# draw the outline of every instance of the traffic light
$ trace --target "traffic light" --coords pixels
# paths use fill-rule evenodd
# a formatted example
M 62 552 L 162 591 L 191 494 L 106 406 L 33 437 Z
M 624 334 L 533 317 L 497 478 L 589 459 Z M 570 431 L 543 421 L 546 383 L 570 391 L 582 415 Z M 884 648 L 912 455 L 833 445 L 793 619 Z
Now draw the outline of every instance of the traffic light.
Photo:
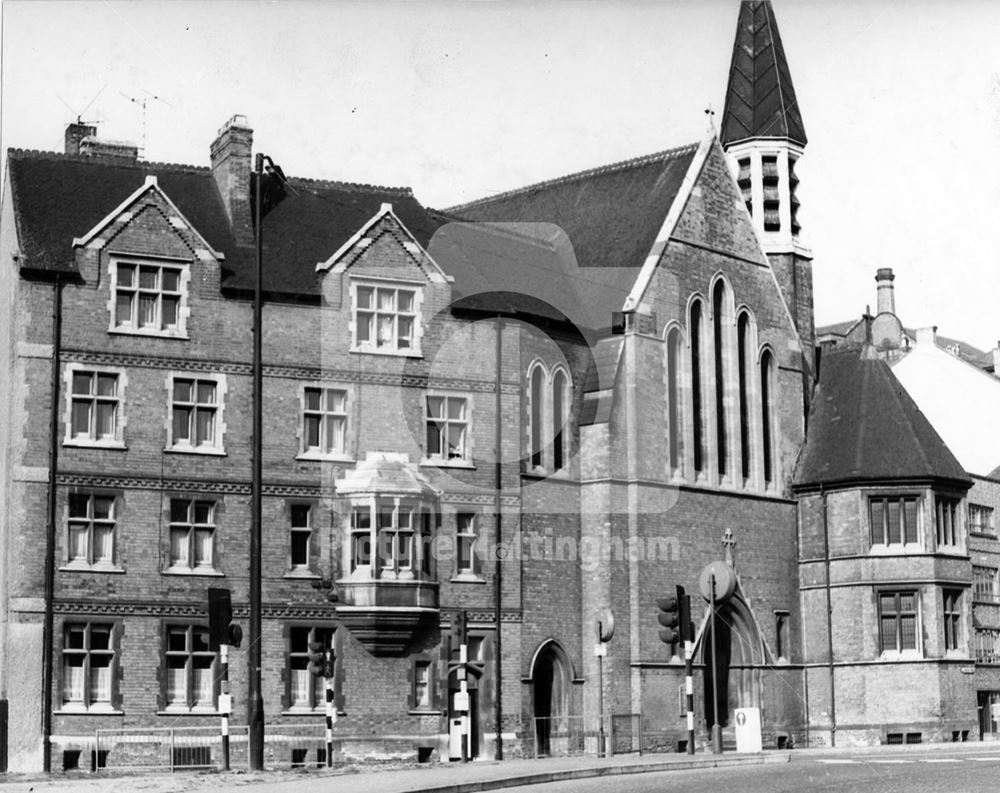
M 467 642 L 466 612 L 462 610 L 456 614 L 452 624 L 452 639 L 454 648 L 456 649 Z
M 659 610 L 658 621 L 662 627 L 659 631 L 659 637 L 664 643 L 673 644 L 684 640 L 688 637 L 690 629 L 690 605 L 683 586 L 677 585 L 676 590 L 676 595 L 659 598 L 656 602 Z
M 221 644 L 232 644 L 230 637 L 230 626 L 232 619 L 231 595 L 229 589 L 209 587 L 208 592 L 209 634 L 209 644 L 211 650 L 218 650 Z
M 308 644 L 309 655 L 308 670 L 311 674 L 321 677 L 325 676 L 327 661 L 326 645 L 322 641 L 310 641 Z

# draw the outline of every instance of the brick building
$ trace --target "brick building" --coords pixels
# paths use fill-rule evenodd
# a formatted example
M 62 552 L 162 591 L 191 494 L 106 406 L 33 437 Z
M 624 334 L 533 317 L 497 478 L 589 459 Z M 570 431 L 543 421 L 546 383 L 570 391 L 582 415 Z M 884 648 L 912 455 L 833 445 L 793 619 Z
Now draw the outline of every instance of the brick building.
M 1000 507 L 1000 451 L 992 440 L 999 430 L 1000 379 L 995 376 L 998 351 L 984 352 L 963 341 L 939 336 L 935 327 L 912 329 L 905 327 L 897 307 L 893 270 L 883 267 L 876 272 L 877 298 L 875 315 L 816 329 L 821 361 L 810 435 L 794 484 L 802 510 L 800 541 L 804 620 L 811 628 L 804 637 L 810 694 L 812 735 L 818 740 L 857 743 L 995 739 L 1000 731 L 1000 551 L 994 515 Z
M 799 237 L 795 166 L 807 141 L 771 5 L 741 4 L 721 132 L 697 143 L 572 175 L 443 211 L 428 210 L 407 189 L 253 174 L 252 129 L 235 115 L 211 144 L 209 168 L 141 162 L 131 147 L 99 140 L 93 127 L 69 125 L 64 153 L 10 150 L 0 223 L 1 368 L 0 471 L 0 701 L 7 703 L 2 742 L 11 771 L 86 764 L 96 730 L 218 725 L 219 658 L 207 645 L 207 588 L 231 590 L 237 623 L 248 618 L 252 429 L 251 311 L 256 237 L 262 238 L 264 278 L 262 683 L 268 735 L 324 724 L 323 691 L 306 667 L 311 640 L 334 646 L 337 751 L 448 758 L 458 682 L 452 671 L 456 616 L 469 617 L 471 753 L 504 756 L 568 750 L 569 737 L 595 728 L 598 712 L 641 715 L 648 740 L 673 749 L 687 738 L 677 694 L 684 678 L 680 648 L 658 641 L 655 600 L 680 583 L 696 594 L 701 569 L 722 558 L 735 569 L 737 588 L 718 618 L 721 683 L 714 692 L 705 670 L 708 610 L 696 596 L 697 741 L 712 727 L 714 695 L 727 733 L 734 707 L 761 707 L 766 746 L 803 741 L 816 720 L 804 705 L 815 668 L 802 626 L 813 595 L 800 592 L 799 523 L 812 501 L 792 492 L 814 381 L 811 255 Z M 229 663 L 237 723 L 246 712 L 246 652 L 235 650 Z M 611 612 L 617 626 L 598 676 L 597 627 Z M 268 741 L 268 762 L 287 762 L 285 743 Z M 969 481 L 944 473 L 949 486 L 960 499 Z M 115 749 L 94 762 L 116 764 Z

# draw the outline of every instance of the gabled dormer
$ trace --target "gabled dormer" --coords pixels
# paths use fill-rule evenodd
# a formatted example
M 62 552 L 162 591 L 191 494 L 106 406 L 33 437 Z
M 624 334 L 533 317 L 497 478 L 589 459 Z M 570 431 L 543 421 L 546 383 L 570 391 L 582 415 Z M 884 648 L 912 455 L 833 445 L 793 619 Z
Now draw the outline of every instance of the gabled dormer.
M 316 265 L 325 306 L 340 310 L 328 321 L 340 324 L 346 315 L 348 348 L 351 353 L 405 357 L 421 357 L 424 331 L 433 314 L 450 302 L 452 277 L 447 275 L 421 245 L 393 211 L 392 203 L 383 203 L 379 211 L 372 217 L 326 260 Z M 324 327 L 324 339 L 328 330 L 335 332 L 328 338 L 338 338 L 336 326 Z

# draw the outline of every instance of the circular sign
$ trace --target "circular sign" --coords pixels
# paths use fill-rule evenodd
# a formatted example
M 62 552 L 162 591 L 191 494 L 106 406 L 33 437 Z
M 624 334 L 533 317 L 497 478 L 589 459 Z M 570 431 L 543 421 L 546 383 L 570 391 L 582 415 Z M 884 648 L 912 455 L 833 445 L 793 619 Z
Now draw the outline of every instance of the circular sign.
M 598 636 L 600 642 L 609 642 L 613 636 L 615 628 L 615 623 L 613 615 L 610 609 L 605 609 L 602 615 L 602 619 L 598 621 Z
M 723 562 L 715 561 L 707 565 L 702 571 L 699 577 L 699 588 L 703 598 L 707 601 L 712 602 L 712 579 L 714 576 L 715 603 L 725 602 L 735 593 L 736 579 L 733 569 Z

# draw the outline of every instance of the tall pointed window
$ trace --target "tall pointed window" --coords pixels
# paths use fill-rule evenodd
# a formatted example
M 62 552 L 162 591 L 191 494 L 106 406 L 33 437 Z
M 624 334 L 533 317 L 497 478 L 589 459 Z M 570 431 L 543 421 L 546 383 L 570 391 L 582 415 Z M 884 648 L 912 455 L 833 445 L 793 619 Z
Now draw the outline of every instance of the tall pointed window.
M 706 451 L 705 422 L 702 388 L 702 362 L 701 358 L 703 329 L 702 324 L 702 306 L 700 301 L 696 301 L 691 305 L 689 329 L 690 337 L 692 407 L 693 417 L 693 461 L 696 474 L 704 472 Z
M 566 435 L 564 427 L 568 412 L 566 408 L 567 396 L 567 375 L 560 369 L 555 372 L 552 381 L 552 421 L 553 443 L 553 469 L 558 471 L 564 467 L 566 461 L 565 446 Z
M 536 366 L 532 371 L 530 377 L 530 417 L 529 421 L 530 441 L 530 468 L 540 468 L 543 463 L 543 398 L 545 374 L 541 366 Z
M 773 408 L 772 403 L 774 387 L 773 360 L 770 350 L 765 350 L 762 354 L 760 360 L 761 406 L 762 454 L 763 469 L 765 485 L 770 486 L 774 480 L 774 458 L 773 449 L 774 445 Z
M 750 319 L 748 313 L 742 313 L 739 318 L 737 328 L 738 386 L 741 475 L 745 483 L 751 478 L 751 461 L 749 391 L 749 383 L 750 363 L 748 356 L 751 348 L 750 327 Z
M 679 329 L 675 328 L 668 333 L 666 348 L 667 359 L 666 369 L 668 455 L 669 472 L 673 474 L 681 469 L 682 461 L 683 440 L 681 436 L 683 426 L 682 419 L 682 401 L 680 384 L 681 350 L 681 335 Z
M 726 403 L 726 393 L 728 385 L 727 368 L 727 361 L 729 353 L 729 345 L 727 337 L 729 326 L 724 282 L 718 281 L 713 291 L 713 328 L 715 391 L 716 437 L 717 443 L 717 470 L 720 480 L 726 476 L 728 471 L 730 439 Z

